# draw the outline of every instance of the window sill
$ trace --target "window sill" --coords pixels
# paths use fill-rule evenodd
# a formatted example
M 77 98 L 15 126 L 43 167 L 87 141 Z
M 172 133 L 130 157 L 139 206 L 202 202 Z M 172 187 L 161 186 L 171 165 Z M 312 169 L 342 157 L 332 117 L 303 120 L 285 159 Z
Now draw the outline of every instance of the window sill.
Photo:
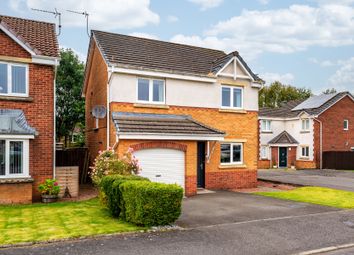
M 135 102 L 134 107 L 139 108 L 152 108 L 165 109 L 169 109 L 169 106 L 164 104 L 146 104 L 140 103 L 136 103 Z
M 232 109 L 221 108 L 220 107 L 219 112 L 236 113 L 245 114 L 248 112 L 246 110 L 240 109 Z
M 8 184 L 25 183 L 32 183 L 34 180 L 30 177 L 15 177 L 17 178 L 11 177 L 1 177 L 0 180 L 0 184 Z
M 268 134 L 273 134 L 273 131 L 261 131 L 261 133 Z
M 247 168 L 247 166 L 243 164 L 231 164 L 227 165 L 219 165 L 219 169 L 227 169 L 242 168 Z
M 33 100 L 33 98 L 31 97 L 24 97 L 14 96 L 10 96 L 0 95 L 0 100 L 11 101 L 17 101 L 32 102 Z
M 308 161 L 309 161 L 309 157 L 300 157 L 299 160 Z
M 310 133 L 310 131 L 308 130 L 301 130 L 300 133 L 302 134 L 306 133 Z

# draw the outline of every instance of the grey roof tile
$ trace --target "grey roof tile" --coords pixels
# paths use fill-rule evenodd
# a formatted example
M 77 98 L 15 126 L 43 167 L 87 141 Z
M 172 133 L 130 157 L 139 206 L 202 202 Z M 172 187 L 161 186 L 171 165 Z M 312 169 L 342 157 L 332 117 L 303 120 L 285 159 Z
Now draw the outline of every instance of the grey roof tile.
M 0 134 L 22 135 L 37 135 L 37 134 L 36 130 L 27 123 L 25 116 L 22 110 L 14 109 L 0 109 Z
M 286 131 L 283 131 L 278 135 L 268 142 L 268 144 L 299 144 L 297 140 L 293 137 Z

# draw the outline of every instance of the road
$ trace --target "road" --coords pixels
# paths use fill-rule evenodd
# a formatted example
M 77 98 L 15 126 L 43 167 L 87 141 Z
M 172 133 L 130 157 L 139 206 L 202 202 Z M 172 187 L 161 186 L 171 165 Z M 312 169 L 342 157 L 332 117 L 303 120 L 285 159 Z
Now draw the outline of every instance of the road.
M 49 254 L 91 255 L 101 254 L 110 255 L 123 254 L 127 255 L 134 254 L 154 254 L 158 255 L 175 254 L 201 254 L 205 255 L 212 254 L 252 254 L 263 255 L 292 254 L 332 246 L 354 243 L 354 210 L 345 210 L 343 211 L 333 211 L 304 215 L 271 218 L 241 222 L 219 224 L 208 226 L 202 226 L 185 230 L 127 235 L 121 235 L 89 239 L 77 241 L 61 242 L 50 244 L 19 248 L 4 249 L 0 250 L 1 255 L 45 255 Z M 327 253 L 333 255 L 346 253 Z

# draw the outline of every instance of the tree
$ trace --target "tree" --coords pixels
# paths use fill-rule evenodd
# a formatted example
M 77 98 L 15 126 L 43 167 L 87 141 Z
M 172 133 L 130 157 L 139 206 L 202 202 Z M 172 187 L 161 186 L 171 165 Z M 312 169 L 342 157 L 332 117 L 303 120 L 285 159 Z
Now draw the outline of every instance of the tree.
M 84 100 L 81 96 L 81 93 L 84 75 L 84 64 L 79 59 L 72 49 L 60 49 L 60 55 L 61 59 L 58 67 L 56 81 L 56 130 L 57 140 L 60 141 L 63 137 L 65 140 L 65 146 L 67 146 L 67 142 L 69 135 L 71 135 L 77 125 L 82 126 L 84 125 L 85 117 L 85 104 Z
M 303 99 L 309 98 L 312 94 L 311 89 L 301 88 L 297 88 L 293 86 L 289 85 L 285 85 L 279 82 L 280 81 L 276 81 L 268 86 L 264 86 L 260 91 L 259 96 L 259 107 L 271 107 L 273 108 L 279 106 L 283 102 L 287 102 L 292 100 Z
M 332 89 L 325 89 L 327 90 L 323 91 L 323 94 L 328 94 L 337 93 L 337 90 L 334 88 L 330 88 Z

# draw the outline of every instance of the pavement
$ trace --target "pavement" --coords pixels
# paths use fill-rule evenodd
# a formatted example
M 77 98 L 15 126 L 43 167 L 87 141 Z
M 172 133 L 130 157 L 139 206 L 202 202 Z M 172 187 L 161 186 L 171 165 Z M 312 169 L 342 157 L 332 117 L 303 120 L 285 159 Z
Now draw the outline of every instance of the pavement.
M 229 192 L 224 191 L 211 194 L 205 194 L 185 199 L 183 213 L 177 224 L 185 228 L 181 230 L 120 235 L 113 236 L 61 242 L 23 247 L 4 249 L 0 249 L 0 255 L 44 255 L 51 254 L 90 255 L 103 254 L 108 255 L 129 254 L 193 254 L 197 255 L 222 254 L 255 254 L 259 255 L 296 254 L 306 251 L 319 249 L 325 247 L 342 245 L 354 242 L 354 210 L 340 210 L 328 207 L 275 199 L 248 194 Z
M 277 182 L 305 186 L 313 186 L 326 187 L 330 188 L 350 191 L 354 191 L 354 171 L 325 170 L 290 170 L 271 169 L 267 170 L 258 170 L 258 180 Z

